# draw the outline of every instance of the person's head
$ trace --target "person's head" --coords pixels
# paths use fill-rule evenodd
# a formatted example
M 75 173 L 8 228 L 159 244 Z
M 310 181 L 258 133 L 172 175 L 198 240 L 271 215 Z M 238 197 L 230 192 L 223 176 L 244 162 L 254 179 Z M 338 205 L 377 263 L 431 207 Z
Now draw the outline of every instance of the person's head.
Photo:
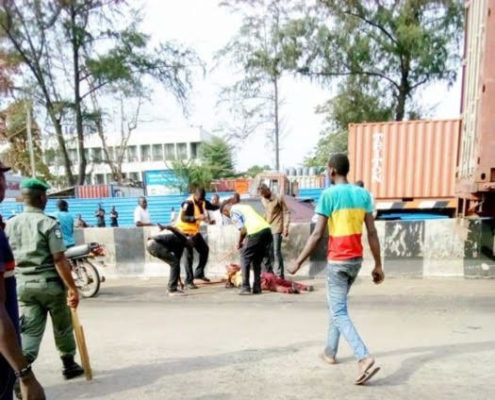
M 138 203 L 141 208 L 146 209 L 147 209 L 148 205 L 146 197 L 142 196 L 140 197 L 139 198 Z
M 77 215 L 77 219 L 82 220 L 82 216 L 83 215 L 79 214 Z
M 172 207 L 171 210 L 171 212 L 175 212 L 175 207 Z
M 212 195 L 211 200 L 211 204 L 216 206 L 220 204 L 220 200 L 219 195 L 215 193 L 215 194 Z
M 230 218 L 231 214 L 231 209 L 233 204 L 231 200 L 233 200 L 232 199 L 224 201 L 221 205 L 220 208 L 220 210 L 221 214 L 229 218 Z
M 205 189 L 199 187 L 195 189 L 193 193 L 193 197 L 196 203 L 200 203 L 204 202 L 206 194 Z
M 5 197 L 6 185 L 6 181 L 5 172 L 9 171 L 11 169 L 10 168 L 6 166 L 0 161 L 0 202 L 2 202 L 3 201 Z
M 103 209 L 102 204 L 103 203 L 99 203 L 98 207 L 100 211 L 101 210 Z
M 61 211 L 63 212 L 67 212 L 69 207 L 67 201 L 60 199 L 57 203 L 57 208 Z
M 116 211 L 115 205 L 112 206 L 112 211 Z
M 24 201 L 26 205 L 44 210 L 46 206 L 47 200 L 47 196 L 46 192 L 50 187 L 48 184 L 41 180 L 36 178 L 30 178 L 22 181 L 20 186 Z
M 269 199 L 271 196 L 271 191 L 269 187 L 265 184 L 261 184 L 259 188 L 259 192 L 261 196 L 267 199 Z
M 240 203 L 240 197 L 239 193 L 236 192 L 230 200 L 231 204 L 236 204 Z
M 363 188 L 364 188 L 364 182 L 361 180 L 359 180 L 355 182 L 355 185 L 360 187 Z
M 329 160 L 327 170 L 329 178 L 332 184 L 334 184 L 337 178 L 346 178 L 349 172 L 350 166 L 348 157 L 342 153 L 338 153 L 331 156 Z

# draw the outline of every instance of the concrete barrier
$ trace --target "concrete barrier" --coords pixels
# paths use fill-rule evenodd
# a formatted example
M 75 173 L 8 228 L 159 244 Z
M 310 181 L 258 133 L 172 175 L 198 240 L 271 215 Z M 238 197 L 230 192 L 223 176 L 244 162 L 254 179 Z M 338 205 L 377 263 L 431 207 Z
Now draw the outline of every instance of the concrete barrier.
M 450 219 L 441 220 L 411 221 L 376 221 L 383 263 L 388 277 L 464 277 L 468 278 L 487 277 L 495 277 L 494 238 L 495 224 L 493 220 L 485 219 L 462 220 Z M 148 254 L 145 248 L 147 239 L 159 231 L 155 226 L 145 228 L 88 228 L 77 231 L 76 236 L 78 243 L 95 241 L 106 247 L 105 263 L 107 267 L 104 273 L 107 277 L 145 277 L 168 276 L 169 269 L 166 264 Z M 238 239 L 238 232 L 234 226 L 213 226 L 202 227 L 202 232 L 210 247 L 210 255 L 207 270 L 207 276 L 224 276 L 225 266 L 232 262 L 239 262 L 239 254 L 235 249 Z M 290 265 L 301 251 L 314 227 L 311 223 L 291 223 L 289 238 L 283 242 L 283 250 L 286 266 Z M 323 238 L 317 250 L 302 268 L 300 275 L 315 276 L 324 273 L 326 266 L 326 245 L 328 238 Z M 361 274 L 368 275 L 375 265 L 364 233 L 363 237 L 364 259 Z

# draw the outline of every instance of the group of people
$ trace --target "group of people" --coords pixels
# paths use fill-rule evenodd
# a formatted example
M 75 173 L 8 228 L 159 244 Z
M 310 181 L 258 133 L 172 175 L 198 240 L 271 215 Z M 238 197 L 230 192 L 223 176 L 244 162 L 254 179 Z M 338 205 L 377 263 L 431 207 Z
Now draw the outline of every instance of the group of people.
M 284 280 L 284 264 L 281 249 L 282 238 L 289 235 L 290 212 L 283 197 L 273 194 L 267 185 L 261 185 L 259 189 L 262 197 L 262 203 L 265 211 L 262 217 L 250 205 L 242 204 L 238 194 L 220 204 L 219 195 L 213 194 L 211 201 L 205 199 L 205 189 L 199 188 L 186 200 L 182 203 L 180 211 L 173 224 L 166 226 L 159 225 L 160 233 L 148 238 L 147 249 L 150 254 L 161 259 L 170 265 L 171 269 L 168 287 L 169 295 L 173 296 L 185 294 L 179 286 L 180 274 L 180 262 L 184 249 L 186 252 L 186 275 L 185 286 L 189 289 L 197 289 L 194 279 L 206 282 L 211 282 L 205 275 L 205 268 L 208 262 L 209 248 L 200 231 L 201 224 L 224 224 L 228 222 L 235 224 L 240 231 L 238 249 L 242 249 L 242 268 L 243 284 L 240 294 L 261 293 L 261 272 L 263 263 L 264 272 Z M 139 204 L 134 213 L 135 226 L 144 226 L 151 225 L 145 197 L 139 199 Z M 194 250 L 198 251 L 199 259 L 197 267 L 193 271 Z M 251 264 L 254 275 L 254 283 L 252 289 L 250 283 Z M 273 267 L 275 259 L 277 267 L 275 276 Z
M 76 349 L 69 308 L 78 306 L 79 296 L 65 256 L 64 232 L 59 223 L 66 217 L 63 203 L 59 203 L 59 215 L 52 217 L 45 214 L 48 184 L 36 179 L 27 179 L 20 184 L 25 204 L 24 212 L 12 218 L 6 223 L 5 232 L 0 229 L 0 398 L 10 400 L 15 381 L 18 385 L 19 399 L 44 399 L 44 393 L 30 366 L 37 358 L 48 314 L 52 320 L 56 346 L 61 356 L 63 377 L 71 379 L 83 374 L 83 370 L 74 360 Z M 264 217 L 247 204 L 243 204 L 237 194 L 220 204 L 219 199 L 205 200 L 205 190 L 197 189 L 182 205 L 174 224 L 166 226 L 158 225 L 160 233 L 148 239 L 147 248 L 150 253 L 170 264 L 169 292 L 173 295 L 181 292 L 177 286 L 180 278 L 180 261 L 183 251 L 187 251 L 186 283 L 190 289 L 195 289 L 194 279 L 209 281 L 205 274 L 209 248 L 200 231 L 201 222 L 210 222 L 209 212 L 219 212 L 219 216 L 232 222 L 239 230 L 238 248 L 241 252 L 241 295 L 260 294 L 263 287 L 284 287 L 285 269 L 280 249 L 281 239 L 289 233 L 290 212 L 282 197 L 272 194 L 267 186 L 260 186 L 265 213 Z M 364 223 L 367 230 L 369 243 L 375 262 L 371 277 L 377 285 L 384 280 L 378 237 L 374 222 L 371 194 L 363 188 L 348 183 L 349 161 L 346 155 L 336 154 L 330 158 L 327 171 L 333 186 L 324 191 L 316 207 L 317 219 L 315 227 L 294 265 L 286 270 L 294 275 L 316 248 L 327 229 L 329 233 L 327 279 L 329 322 L 327 343 L 323 353 L 324 360 L 330 364 L 336 364 L 339 341 L 341 334 L 350 345 L 358 362 L 359 373 L 354 383 L 363 384 L 380 370 L 347 314 L 347 295 L 361 268 L 363 253 L 361 238 Z M 137 227 L 152 226 L 146 200 L 143 196 L 133 215 Z M 6 193 L 4 172 L 10 169 L 0 162 L 0 202 Z M 192 269 L 194 248 L 199 252 L 199 263 L 196 269 Z M 274 259 L 278 260 L 275 276 L 270 268 Z M 290 285 L 293 290 L 308 290 L 307 287 Z M 251 270 L 254 275 L 252 287 L 250 280 Z M 261 272 L 262 263 L 265 267 L 264 275 Z

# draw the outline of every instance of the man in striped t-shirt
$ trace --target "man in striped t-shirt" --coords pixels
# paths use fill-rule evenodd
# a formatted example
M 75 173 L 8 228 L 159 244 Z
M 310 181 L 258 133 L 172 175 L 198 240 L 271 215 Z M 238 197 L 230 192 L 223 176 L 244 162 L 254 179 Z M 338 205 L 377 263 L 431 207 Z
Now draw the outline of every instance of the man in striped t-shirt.
M 348 183 L 349 161 L 345 154 L 336 154 L 330 158 L 328 165 L 328 174 L 333 185 L 324 191 L 317 206 L 316 211 L 318 218 L 315 228 L 298 258 L 295 267 L 288 271 L 295 274 L 307 258 L 314 251 L 328 226 L 329 240 L 327 252 L 328 264 L 327 295 L 330 314 L 330 320 L 327 344 L 323 356 L 328 363 L 335 364 L 340 335 L 342 334 L 352 348 L 358 362 L 359 374 L 355 383 L 362 384 L 371 378 L 379 370 L 349 317 L 347 309 L 347 295 L 361 268 L 363 253 L 361 239 L 364 222 L 368 232 L 368 240 L 375 262 L 375 267 L 372 273 L 373 280 L 377 285 L 385 279 L 381 264 L 380 247 L 372 213 L 373 209 L 370 193 L 363 188 Z

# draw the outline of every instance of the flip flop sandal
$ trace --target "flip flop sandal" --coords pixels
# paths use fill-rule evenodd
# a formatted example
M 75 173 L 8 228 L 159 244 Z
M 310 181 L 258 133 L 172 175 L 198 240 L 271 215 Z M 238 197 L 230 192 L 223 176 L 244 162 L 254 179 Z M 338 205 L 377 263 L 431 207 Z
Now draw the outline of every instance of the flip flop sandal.
M 365 383 L 371 379 L 374 375 L 380 371 L 380 367 L 374 367 L 372 363 L 368 368 L 355 382 L 356 385 L 361 385 Z

